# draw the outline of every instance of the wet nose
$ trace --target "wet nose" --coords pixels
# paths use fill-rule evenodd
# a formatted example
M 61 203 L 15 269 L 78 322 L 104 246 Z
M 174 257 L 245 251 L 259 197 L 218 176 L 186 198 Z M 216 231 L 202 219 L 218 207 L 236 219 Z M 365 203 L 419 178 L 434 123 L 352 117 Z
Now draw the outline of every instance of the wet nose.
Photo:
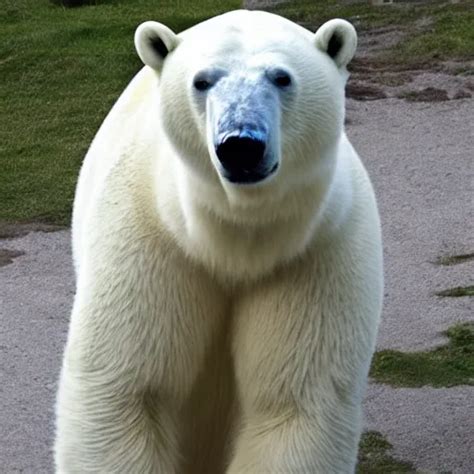
M 231 136 L 216 146 L 216 153 L 219 160 L 226 171 L 232 175 L 251 173 L 258 169 L 263 162 L 266 146 L 264 141 L 252 137 L 244 136 Z

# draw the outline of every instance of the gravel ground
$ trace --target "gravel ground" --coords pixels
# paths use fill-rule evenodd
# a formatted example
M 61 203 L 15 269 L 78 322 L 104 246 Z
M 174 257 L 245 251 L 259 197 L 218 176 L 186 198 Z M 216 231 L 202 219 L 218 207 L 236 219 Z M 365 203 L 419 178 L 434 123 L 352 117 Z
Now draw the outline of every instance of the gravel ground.
M 39 474 L 52 472 L 51 446 L 54 416 L 54 400 L 64 344 L 66 340 L 68 320 L 74 292 L 74 284 L 69 231 L 53 232 L 35 232 L 23 237 L 10 240 L 0 240 L 0 249 L 21 250 L 25 254 L 8 265 L 0 268 L 0 425 L 0 474 L 18 473 Z
M 451 266 L 441 266 L 435 263 L 438 257 L 474 253 L 474 227 L 472 142 L 474 137 L 472 114 L 474 99 L 460 100 L 437 103 L 409 103 L 402 100 L 389 99 L 369 102 L 348 101 L 348 134 L 369 170 L 376 190 L 383 226 L 386 274 L 386 287 L 383 323 L 379 336 L 378 347 L 400 349 L 409 351 L 430 348 L 445 341 L 439 333 L 454 323 L 474 319 L 473 298 L 443 298 L 434 296 L 434 292 L 457 286 L 465 286 L 473 283 L 474 261 Z
M 472 145 L 472 99 L 429 104 L 389 99 L 369 102 L 348 101 L 349 135 L 366 163 L 377 191 L 383 224 L 386 268 L 386 293 L 384 313 L 378 341 L 378 347 L 416 350 L 431 347 L 443 342 L 440 332 L 458 321 L 473 320 L 473 298 L 442 298 L 434 296 L 432 292 L 454 286 L 472 284 L 474 261 L 449 267 L 433 264 L 439 256 L 473 252 L 472 157 L 468 151 Z M 22 237 L 0 240 L 0 249 L 24 253 L 0 268 L 0 426 L 0 473 L 21 472 L 35 474 L 51 472 L 51 447 L 54 397 L 74 288 L 68 231 L 54 232 L 34 232 Z M 471 420 L 473 413 L 473 387 L 399 389 L 371 383 L 365 402 L 367 428 L 382 432 L 393 445 L 396 456 L 430 472 L 472 473 L 474 461 L 469 442 L 474 436 Z
M 366 428 L 382 433 L 394 447 L 390 455 L 399 460 L 410 461 L 423 473 L 433 473 L 472 474 L 474 465 L 474 454 L 472 448 L 474 437 L 474 425 L 472 421 L 474 413 L 473 387 L 461 386 L 444 389 L 436 389 L 429 387 L 415 388 L 400 388 L 394 389 L 388 386 L 377 384 L 371 384 L 366 395 L 365 406 Z M 377 474 L 388 474 L 382 471 Z

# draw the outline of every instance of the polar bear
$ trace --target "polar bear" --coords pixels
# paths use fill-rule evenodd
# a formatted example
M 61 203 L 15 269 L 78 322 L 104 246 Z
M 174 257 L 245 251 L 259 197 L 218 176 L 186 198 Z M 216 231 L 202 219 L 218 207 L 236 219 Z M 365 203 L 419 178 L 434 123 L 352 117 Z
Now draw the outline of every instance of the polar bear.
M 381 310 L 383 280 L 380 224 L 372 187 L 366 172 L 343 130 L 346 68 L 356 49 L 356 32 L 348 22 L 338 19 L 327 22 L 314 34 L 282 17 L 262 12 L 236 11 L 217 16 L 177 35 L 164 25 L 149 21 L 138 27 L 134 42 L 144 65 L 108 115 L 92 144 L 81 170 L 73 212 L 73 251 L 78 280 L 58 393 L 55 456 L 57 472 L 63 473 L 322 474 L 354 472 L 361 425 L 361 404 Z

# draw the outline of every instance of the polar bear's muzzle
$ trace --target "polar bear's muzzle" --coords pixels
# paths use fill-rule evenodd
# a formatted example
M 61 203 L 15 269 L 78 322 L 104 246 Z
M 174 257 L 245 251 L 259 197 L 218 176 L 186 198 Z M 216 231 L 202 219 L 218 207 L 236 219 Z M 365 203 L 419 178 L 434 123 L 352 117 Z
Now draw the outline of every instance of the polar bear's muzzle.
M 229 181 L 234 183 L 247 184 L 256 183 L 267 178 L 275 172 L 278 167 L 278 163 L 272 163 L 268 156 L 268 149 L 266 141 L 262 135 L 244 130 L 240 132 L 228 134 L 216 145 L 215 151 L 218 159 L 222 167 L 222 175 Z
M 281 101 L 278 92 L 268 80 L 257 70 L 258 74 L 251 71 L 244 74 L 229 74 L 218 81 L 209 90 L 206 101 L 207 129 L 207 141 L 212 161 L 221 178 L 230 183 L 243 185 L 258 184 L 265 182 L 276 175 L 280 161 L 280 111 Z

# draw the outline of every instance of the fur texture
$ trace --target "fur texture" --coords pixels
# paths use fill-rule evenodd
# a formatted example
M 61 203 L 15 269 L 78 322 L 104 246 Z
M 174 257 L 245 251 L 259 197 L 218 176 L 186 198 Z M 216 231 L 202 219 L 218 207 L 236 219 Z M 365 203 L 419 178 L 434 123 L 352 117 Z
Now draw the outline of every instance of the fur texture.
M 361 405 L 382 303 L 382 261 L 380 227 L 373 191 L 365 170 L 343 131 L 346 66 L 355 52 L 356 34 L 351 24 L 333 19 L 313 34 L 278 16 L 260 12 L 236 11 L 211 19 L 177 35 L 163 25 L 147 21 L 136 33 L 137 50 L 146 66 L 132 81 L 104 122 L 89 151 L 80 174 L 73 215 L 73 246 L 77 287 L 58 393 L 55 453 L 57 473 L 226 473 L 230 474 L 353 473 L 360 431 Z M 217 149 L 231 135 L 264 146 L 255 183 L 231 182 Z M 250 170 L 238 175 L 250 180 Z

